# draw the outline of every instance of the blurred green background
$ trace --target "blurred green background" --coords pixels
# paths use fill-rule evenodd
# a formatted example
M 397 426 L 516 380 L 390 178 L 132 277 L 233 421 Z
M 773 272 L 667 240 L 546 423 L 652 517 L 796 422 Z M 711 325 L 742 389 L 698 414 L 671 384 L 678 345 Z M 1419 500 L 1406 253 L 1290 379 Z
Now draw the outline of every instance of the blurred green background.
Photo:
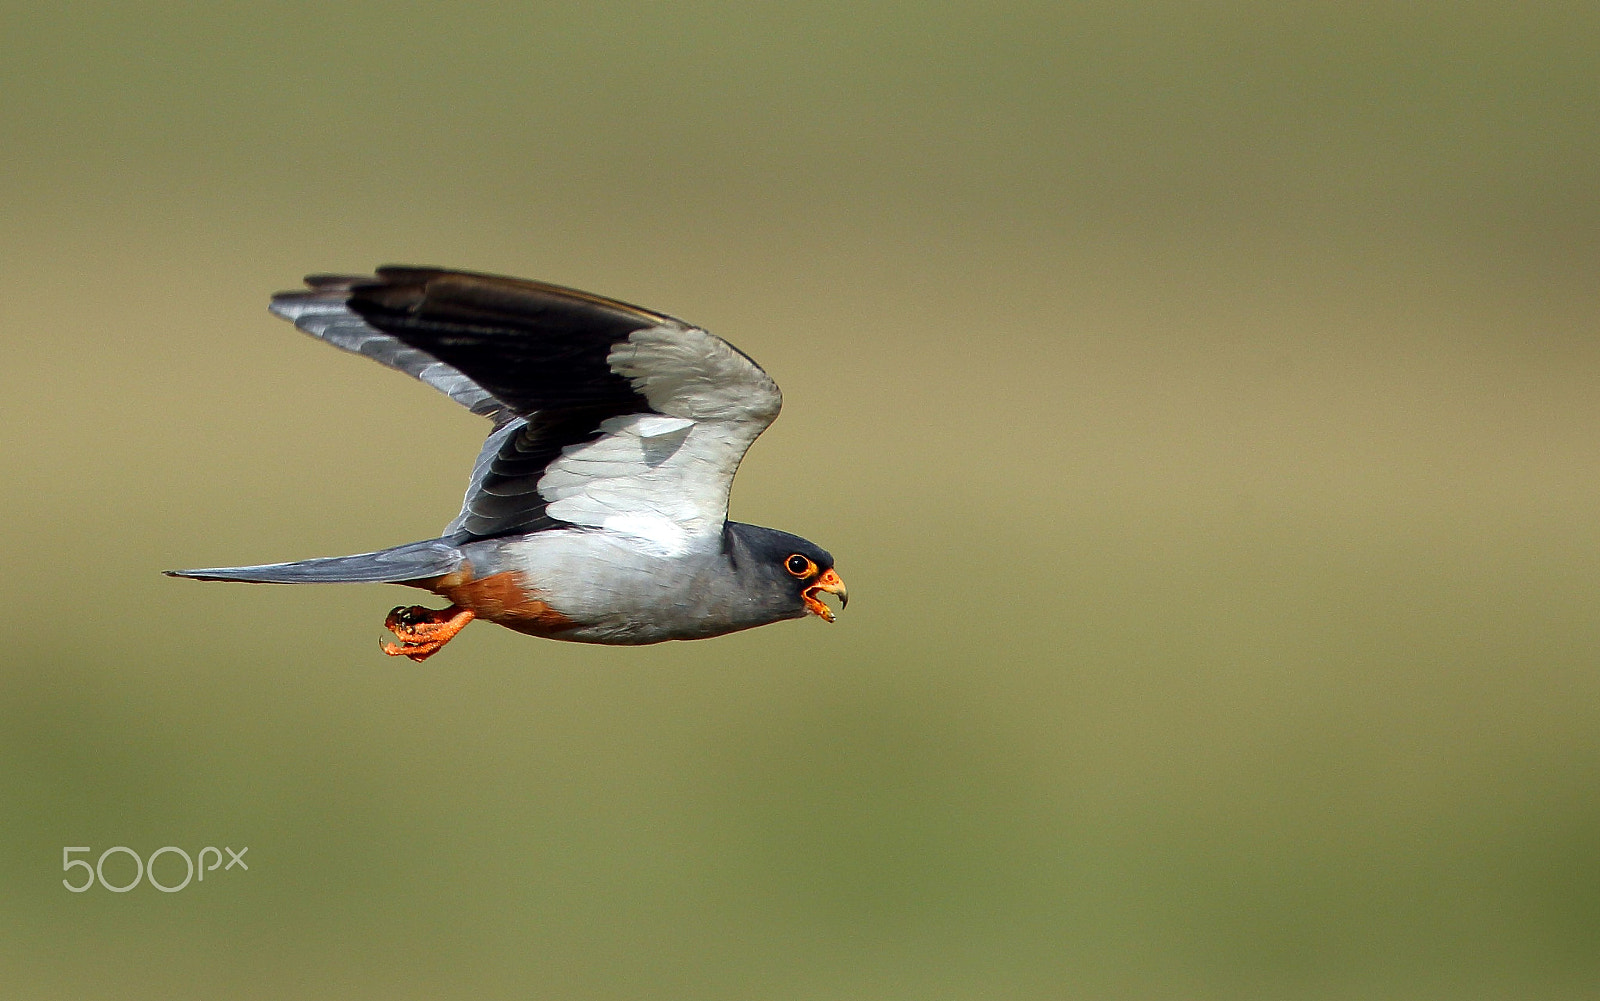
M 0 684 L 0 988 L 6 998 L 1199 999 L 1600 997 L 1600 612 L 1600 9 L 1591 4 L 517 4 L 169 2 L 6 7 L 0 42 L 0 297 L 5 643 Z M 382 615 L 414 592 L 382 587 L 254 588 L 163 579 L 159 569 L 343 554 L 434 535 L 452 515 L 484 426 L 426 388 L 301 336 L 264 312 L 266 295 L 308 273 L 394 261 L 534 276 L 631 300 L 702 323 L 756 356 L 784 387 L 789 409 L 753 450 L 733 496 L 733 516 L 806 534 L 833 551 L 857 601 L 834 627 L 807 620 L 700 643 L 617 650 L 548 643 L 477 625 L 423 666 L 379 654 Z M 64 890 L 61 848 L 248 846 L 248 865 L 173 893 Z

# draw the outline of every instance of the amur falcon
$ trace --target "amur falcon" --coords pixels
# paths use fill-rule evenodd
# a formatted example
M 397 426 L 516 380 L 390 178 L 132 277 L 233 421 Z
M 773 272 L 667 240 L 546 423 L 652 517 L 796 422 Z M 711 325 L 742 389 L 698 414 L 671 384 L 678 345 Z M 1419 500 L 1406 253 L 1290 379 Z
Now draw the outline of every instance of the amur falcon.
M 436 268 L 387 266 L 370 276 L 310 275 L 306 289 L 274 295 L 270 310 L 312 336 L 410 375 L 492 422 L 493 428 L 475 461 L 461 511 L 436 538 L 357 555 L 254 566 L 167 571 L 171 576 L 261 583 L 394 583 L 428 590 L 450 601 L 446 608 L 397 607 L 384 622 L 396 638 L 383 651 L 422 662 L 478 617 L 539 637 L 599 644 L 637 644 L 704 638 L 810 614 L 834 621 L 819 593 L 848 598 L 830 553 L 796 535 L 726 520 L 730 484 L 747 449 L 779 413 L 782 394 L 759 365 L 724 340 L 670 316 L 584 292 L 539 282 Z

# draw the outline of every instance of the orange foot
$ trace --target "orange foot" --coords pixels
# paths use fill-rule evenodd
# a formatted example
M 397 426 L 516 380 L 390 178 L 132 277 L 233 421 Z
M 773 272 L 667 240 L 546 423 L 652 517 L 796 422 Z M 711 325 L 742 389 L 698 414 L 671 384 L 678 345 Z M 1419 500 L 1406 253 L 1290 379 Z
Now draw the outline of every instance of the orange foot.
M 419 606 L 395 607 L 386 618 L 385 625 L 401 642 L 383 644 L 382 651 L 391 656 L 405 656 L 417 662 L 425 660 L 440 649 L 475 617 L 471 610 L 452 605 L 446 608 L 437 610 Z

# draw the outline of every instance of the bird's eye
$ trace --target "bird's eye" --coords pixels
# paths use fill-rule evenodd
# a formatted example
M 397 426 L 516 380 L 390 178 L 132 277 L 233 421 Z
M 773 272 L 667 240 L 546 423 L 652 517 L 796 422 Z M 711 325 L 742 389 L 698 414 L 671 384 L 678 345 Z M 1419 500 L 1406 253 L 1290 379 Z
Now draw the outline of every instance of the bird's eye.
M 800 554 L 795 554 L 788 557 L 785 564 L 788 571 L 799 579 L 809 576 L 815 572 L 816 568 L 812 561 Z

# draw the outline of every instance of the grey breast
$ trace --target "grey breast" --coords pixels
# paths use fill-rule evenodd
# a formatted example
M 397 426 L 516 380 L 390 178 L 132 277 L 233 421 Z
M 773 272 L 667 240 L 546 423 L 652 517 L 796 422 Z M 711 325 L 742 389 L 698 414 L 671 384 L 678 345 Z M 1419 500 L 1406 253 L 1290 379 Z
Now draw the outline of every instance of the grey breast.
M 612 644 L 648 644 L 667 640 L 705 638 L 805 614 L 788 607 L 760 581 L 752 581 L 731 562 L 720 544 L 709 544 L 686 551 L 666 552 L 640 546 L 637 537 L 598 529 L 557 530 L 472 543 L 464 550 L 479 572 L 518 571 L 536 596 L 578 625 L 561 639 Z

